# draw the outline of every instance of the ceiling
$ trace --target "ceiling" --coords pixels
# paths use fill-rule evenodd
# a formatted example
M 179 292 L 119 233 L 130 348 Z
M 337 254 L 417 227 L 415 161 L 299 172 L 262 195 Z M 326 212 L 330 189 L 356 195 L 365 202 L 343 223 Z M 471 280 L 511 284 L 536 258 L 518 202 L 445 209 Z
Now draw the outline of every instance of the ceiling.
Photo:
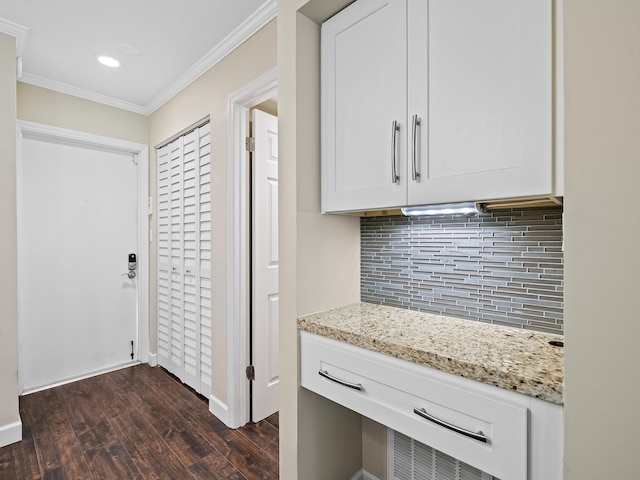
M 22 81 L 144 114 L 150 114 L 203 73 L 276 15 L 276 0 L 0 0 L 0 31 L 17 36 L 17 56 L 22 58 Z M 120 67 L 114 69 L 101 65 L 97 60 L 98 55 L 106 55 L 120 60 Z

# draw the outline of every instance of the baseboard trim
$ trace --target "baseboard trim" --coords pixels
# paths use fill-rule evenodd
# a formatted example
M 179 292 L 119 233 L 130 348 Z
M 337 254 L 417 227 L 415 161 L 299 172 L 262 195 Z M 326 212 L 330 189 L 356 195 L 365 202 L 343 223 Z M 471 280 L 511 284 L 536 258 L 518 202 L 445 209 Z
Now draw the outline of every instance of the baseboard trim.
M 378 477 L 370 473 L 363 469 L 362 469 L 353 476 L 351 480 L 380 480 Z
M 19 421 L 9 424 L 0 427 L 0 448 L 22 440 L 22 425 L 21 420 L 17 420 Z
M 221 421 L 229 428 L 234 428 L 230 426 L 229 417 L 228 406 L 212 394 L 211 394 L 209 398 L 209 411 Z
M 149 351 L 148 356 L 148 364 L 152 367 L 156 367 L 157 365 L 157 354 L 151 353 Z
M 55 383 L 42 386 L 35 388 L 24 389 L 20 395 L 23 396 L 60 386 L 108 373 L 127 368 L 140 364 L 142 362 L 135 360 L 137 361 L 128 362 L 123 364 L 117 365 L 103 369 L 97 370 L 81 375 L 60 381 Z

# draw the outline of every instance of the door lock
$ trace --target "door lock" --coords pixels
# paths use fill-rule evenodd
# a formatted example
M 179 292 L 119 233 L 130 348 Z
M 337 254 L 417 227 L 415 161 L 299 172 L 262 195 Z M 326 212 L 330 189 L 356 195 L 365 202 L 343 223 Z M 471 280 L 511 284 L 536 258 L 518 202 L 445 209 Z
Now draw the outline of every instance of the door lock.
M 136 274 L 135 270 L 137 269 L 137 258 L 135 253 L 130 253 L 128 256 L 128 272 L 124 274 L 122 274 L 122 276 L 126 276 L 131 279 L 135 278 Z

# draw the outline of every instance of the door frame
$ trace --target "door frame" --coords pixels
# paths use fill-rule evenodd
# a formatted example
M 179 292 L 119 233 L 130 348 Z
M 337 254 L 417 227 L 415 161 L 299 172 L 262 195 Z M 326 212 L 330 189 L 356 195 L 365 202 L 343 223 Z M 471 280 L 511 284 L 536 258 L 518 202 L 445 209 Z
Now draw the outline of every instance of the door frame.
M 250 292 L 251 272 L 250 254 L 251 248 L 250 228 L 251 216 L 251 204 L 250 200 L 251 182 L 249 163 L 249 153 L 245 147 L 245 140 L 249 135 L 250 109 L 270 98 L 277 96 L 277 69 L 273 68 L 228 96 L 228 144 L 227 167 L 228 206 L 227 213 L 227 243 L 229 250 L 227 270 L 227 300 L 228 304 L 227 327 L 227 400 L 226 405 L 212 394 L 210 401 L 210 410 L 230 428 L 237 428 L 250 422 L 250 406 L 249 383 L 246 378 L 245 370 L 249 363 L 250 308 L 251 298 Z
M 20 365 L 24 364 L 22 343 L 23 335 L 22 329 L 23 269 L 21 248 L 23 235 L 22 226 L 23 213 L 22 209 L 23 175 L 23 143 L 25 135 L 32 135 L 55 141 L 100 148 L 132 155 L 137 166 L 137 210 L 138 230 L 137 234 L 138 262 L 137 276 L 138 280 L 137 299 L 138 362 L 147 363 L 150 357 L 149 348 L 149 217 L 150 213 L 148 180 L 149 170 L 149 150 L 147 145 L 79 131 L 21 120 L 16 121 L 17 140 L 16 171 L 17 205 L 17 241 L 18 245 L 17 264 L 18 306 L 18 386 L 20 395 L 25 390 Z

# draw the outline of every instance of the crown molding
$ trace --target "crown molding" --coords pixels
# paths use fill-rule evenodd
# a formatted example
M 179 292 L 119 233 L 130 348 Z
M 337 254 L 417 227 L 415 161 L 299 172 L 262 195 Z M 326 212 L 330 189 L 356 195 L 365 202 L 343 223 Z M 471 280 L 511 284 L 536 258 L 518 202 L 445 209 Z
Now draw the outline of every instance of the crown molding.
M 16 23 L 5 19 L 0 17 L 0 32 L 10 35 L 16 38 L 16 56 L 21 56 L 26 42 L 26 38 L 29 31 L 29 28 Z
M 146 105 L 145 109 L 148 115 L 154 112 L 207 71 L 219 62 L 250 37 L 270 21 L 277 16 L 277 0 L 267 0 L 264 4 L 237 28 L 226 37 L 215 47 L 206 54 L 171 85 L 166 89 L 157 95 Z
M 25 83 L 55 91 L 65 94 L 81 98 L 135 113 L 147 115 L 145 107 L 140 105 L 118 99 L 74 86 L 61 82 L 54 81 L 40 76 L 24 72 L 19 81 Z
M 153 98 L 148 104 L 143 106 L 60 82 L 55 81 L 36 75 L 24 72 L 20 80 L 22 82 L 114 107 L 142 115 L 149 115 L 161 107 L 194 81 L 220 61 L 270 21 L 277 16 L 277 0 L 267 0 L 252 15 L 191 67 L 171 85 Z M 8 29 L 11 26 L 28 30 L 12 22 L 5 21 Z M 0 18 L 0 32 L 4 25 Z M 22 33 L 23 38 L 26 33 Z

